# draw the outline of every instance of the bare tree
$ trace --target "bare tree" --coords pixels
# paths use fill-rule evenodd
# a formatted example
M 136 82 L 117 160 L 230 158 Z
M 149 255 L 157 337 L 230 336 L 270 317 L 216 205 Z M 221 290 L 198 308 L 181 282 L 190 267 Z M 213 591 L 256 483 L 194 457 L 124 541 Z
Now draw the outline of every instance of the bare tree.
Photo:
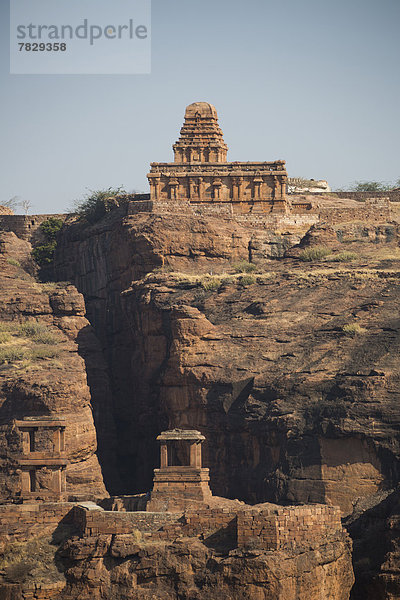
M 2 205 L 13 210 L 14 210 L 20 205 L 21 201 L 20 197 L 16 195 L 17 196 L 14 196 L 8 200 L 0 203 L 2 204 Z
M 30 200 L 29 200 L 23 199 L 20 204 L 22 208 L 25 213 L 25 215 L 27 215 L 32 207 L 32 204 Z

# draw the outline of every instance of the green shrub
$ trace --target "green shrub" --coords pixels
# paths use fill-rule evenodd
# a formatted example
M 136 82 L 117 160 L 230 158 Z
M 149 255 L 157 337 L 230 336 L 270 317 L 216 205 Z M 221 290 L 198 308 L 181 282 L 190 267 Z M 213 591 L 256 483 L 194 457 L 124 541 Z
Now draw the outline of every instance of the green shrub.
M 353 323 L 349 324 L 345 324 L 342 329 L 345 334 L 350 336 L 353 337 L 359 334 L 365 333 L 366 329 L 360 326 L 360 325 L 356 323 Z
M 342 251 L 342 252 L 327 257 L 326 260 L 330 262 L 349 262 L 357 259 L 358 258 L 358 254 L 354 252 L 348 251 Z
M 309 262 L 317 260 L 321 260 L 331 253 L 330 249 L 324 246 L 316 246 L 314 247 L 306 248 L 299 254 L 299 259 L 305 262 Z
M 58 243 L 54 240 L 47 243 L 40 245 L 36 247 L 32 250 L 32 255 L 34 259 L 39 266 L 43 267 L 47 266 L 53 262 L 57 244 Z
M 55 252 L 57 245 L 57 235 L 63 225 L 63 221 L 54 217 L 50 217 L 41 224 L 40 227 L 45 238 L 45 243 L 37 246 L 32 251 L 32 255 L 37 264 L 41 267 L 49 266 L 53 261 Z
M 256 283 L 256 279 L 253 275 L 247 274 L 248 275 L 243 275 L 238 281 L 239 285 L 245 287 Z
M 233 268 L 236 273 L 252 273 L 257 270 L 257 268 L 254 264 L 244 260 L 240 261 L 240 262 L 233 264 Z
M 110 199 L 127 192 L 121 187 L 117 188 L 110 187 L 104 190 L 89 190 L 89 192 L 83 200 L 76 202 L 74 212 L 83 220 L 85 220 L 91 224 L 96 223 L 115 207 L 115 204 L 110 201 Z
M 21 266 L 19 262 L 19 261 L 16 260 L 12 258 L 7 258 L 7 263 L 14 266 L 19 267 Z
M 220 278 L 214 277 L 205 277 L 201 279 L 200 283 L 202 288 L 207 291 L 211 291 L 218 290 L 221 286 L 222 283 Z
M 61 229 L 63 225 L 63 220 L 54 217 L 50 217 L 50 218 L 43 222 L 40 227 L 47 241 L 51 241 L 56 239 L 58 233 Z

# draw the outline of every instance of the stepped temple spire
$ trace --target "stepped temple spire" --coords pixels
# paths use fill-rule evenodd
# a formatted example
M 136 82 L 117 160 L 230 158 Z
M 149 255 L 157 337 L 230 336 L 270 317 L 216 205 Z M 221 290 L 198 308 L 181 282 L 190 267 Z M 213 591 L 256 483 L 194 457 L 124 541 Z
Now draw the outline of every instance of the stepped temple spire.
M 218 119 L 216 110 L 214 106 L 208 103 L 202 102 L 198 102 L 190 105 L 186 108 L 184 124 L 180 132 L 180 139 L 173 145 L 175 163 L 210 162 L 226 162 L 228 148 L 223 139 L 223 135 L 218 123 Z

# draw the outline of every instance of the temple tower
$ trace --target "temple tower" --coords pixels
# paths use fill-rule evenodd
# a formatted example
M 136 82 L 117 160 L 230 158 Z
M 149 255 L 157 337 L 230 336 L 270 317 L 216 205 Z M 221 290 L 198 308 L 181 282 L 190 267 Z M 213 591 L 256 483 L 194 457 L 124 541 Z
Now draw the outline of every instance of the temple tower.
M 229 210 L 233 213 L 256 213 L 287 212 L 288 208 L 286 200 L 287 174 L 284 161 L 280 160 L 269 162 L 227 162 L 227 146 L 224 141 L 222 132 L 218 124 L 216 108 L 207 102 L 196 102 L 186 108 L 184 120 L 179 139 L 173 146 L 174 162 L 168 163 L 151 163 L 151 169 L 148 178 L 150 186 L 150 199 L 154 202 L 169 202 L 175 206 L 176 202 L 186 202 L 192 205 L 225 204 L 224 211 Z
M 223 139 L 222 131 L 218 124 L 218 119 L 216 110 L 214 106 L 208 103 L 202 102 L 198 102 L 190 105 L 186 108 L 184 122 L 180 132 L 180 137 L 173 147 L 175 163 L 217 163 L 226 162 L 228 148 Z

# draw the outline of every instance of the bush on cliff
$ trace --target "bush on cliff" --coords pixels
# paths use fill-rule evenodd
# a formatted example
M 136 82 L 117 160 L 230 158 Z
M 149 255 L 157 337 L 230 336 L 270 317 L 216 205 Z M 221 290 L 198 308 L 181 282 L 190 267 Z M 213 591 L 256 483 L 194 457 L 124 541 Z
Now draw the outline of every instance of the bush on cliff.
M 82 221 L 86 221 L 90 224 L 94 224 L 104 217 L 109 212 L 118 205 L 115 200 L 115 196 L 126 193 L 122 187 L 114 188 L 110 187 L 103 190 L 90 190 L 83 200 L 75 201 L 74 212 Z
M 32 255 L 37 264 L 41 267 L 47 267 L 52 263 L 57 245 L 57 235 L 63 225 L 63 220 L 52 217 L 42 223 L 40 227 L 45 239 L 45 243 L 40 245 L 36 246 L 32 252 Z

